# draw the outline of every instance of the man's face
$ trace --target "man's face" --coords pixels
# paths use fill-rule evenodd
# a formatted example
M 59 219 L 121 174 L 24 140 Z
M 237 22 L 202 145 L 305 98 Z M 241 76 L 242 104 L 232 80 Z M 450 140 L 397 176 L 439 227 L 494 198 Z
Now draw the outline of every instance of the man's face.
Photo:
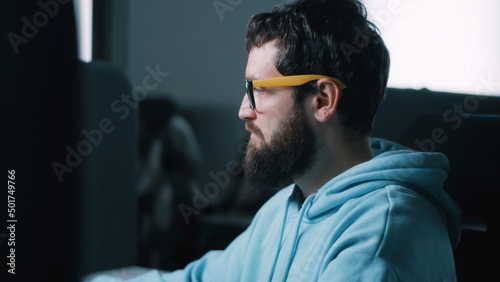
M 252 110 L 249 106 L 248 98 L 245 94 L 239 113 L 240 119 L 247 119 L 246 128 L 251 134 L 243 164 L 245 175 L 249 181 L 260 188 L 280 188 L 291 180 L 304 174 L 312 165 L 315 158 L 316 148 L 314 132 L 308 123 L 303 105 L 299 103 L 295 103 L 292 95 L 293 87 L 265 87 L 254 89 L 254 93 L 256 100 L 256 109 Z M 275 64 L 277 49 L 272 43 L 268 43 L 258 48 L 254 48 L 250 51 L 246 71 L 246 79 L 253 80 L 284 76 L 277 71 Z

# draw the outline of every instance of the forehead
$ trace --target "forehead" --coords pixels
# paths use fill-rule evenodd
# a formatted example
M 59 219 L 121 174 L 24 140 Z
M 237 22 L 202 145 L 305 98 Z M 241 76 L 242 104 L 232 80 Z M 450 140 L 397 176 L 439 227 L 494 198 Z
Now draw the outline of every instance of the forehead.
M 256 80 L 260 79 L 278 77 L 283 75 L 276 69 L 275 63 L 278 50 L 275 45 L 273 40 L 270 42 L 266 43 L 259 47 L 254 47 L 250 50 L 247 63 L 246 72 L 246 79 L 251 80 Z

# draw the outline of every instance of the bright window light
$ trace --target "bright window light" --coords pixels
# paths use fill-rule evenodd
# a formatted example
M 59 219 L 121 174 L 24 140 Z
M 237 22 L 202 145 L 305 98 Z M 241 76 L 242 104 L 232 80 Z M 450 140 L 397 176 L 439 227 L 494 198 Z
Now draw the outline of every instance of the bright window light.
M 438 0 L 363 0 L 369 15 L 369 19 L 378 26 L 389 50 L 391 57 L 391 68 L 389 82 L 389 87 L 402 88 L 426 88 L 436 91 L 477 94 L 500 95 L 500 17 L 500 0 Z
M 92 59 L 92 10 L 93 6 L 92 4 L 92 0 L 75 0 L 74 2 L 76 23 L 77 31 L 78 47 L 79 59 L 85 62 L 90 62 Z

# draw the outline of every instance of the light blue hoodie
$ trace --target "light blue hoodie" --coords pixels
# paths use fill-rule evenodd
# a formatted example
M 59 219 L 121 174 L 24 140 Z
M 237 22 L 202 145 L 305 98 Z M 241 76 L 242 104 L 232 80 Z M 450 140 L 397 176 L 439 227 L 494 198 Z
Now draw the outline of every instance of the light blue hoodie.
M 299 190 L 293 185 L 281 190 L 258 211 L 250 226 L 223 251 L 212 251 L 190 264 L 184 269 L 165 274 L 152 271 L 131 281 L 361 281 L 455 281 L 455 270 L 452 249 L 458 243 L 460 232 L 460 210 L 442 188 L 447 175 L 448 162 L 445 156 L 439 153 L 424 153 L 412 151 L 394 143 L 379 139 L 372 139 L 372 149 L 376 157 L 369 161 L 353 167 L 334 178 L 302 202 Z

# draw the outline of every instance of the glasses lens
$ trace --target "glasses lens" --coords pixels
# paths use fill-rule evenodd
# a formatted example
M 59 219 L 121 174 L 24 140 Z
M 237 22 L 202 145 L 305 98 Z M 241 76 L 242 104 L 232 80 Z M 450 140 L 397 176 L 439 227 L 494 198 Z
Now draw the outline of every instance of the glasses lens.
M 252 110 L 255 109 L 255 102 L 253 92 L 253 85 L 252 81 L 245 80 L 245 86 L 247 95 L 250 103 L 250 107 Z

